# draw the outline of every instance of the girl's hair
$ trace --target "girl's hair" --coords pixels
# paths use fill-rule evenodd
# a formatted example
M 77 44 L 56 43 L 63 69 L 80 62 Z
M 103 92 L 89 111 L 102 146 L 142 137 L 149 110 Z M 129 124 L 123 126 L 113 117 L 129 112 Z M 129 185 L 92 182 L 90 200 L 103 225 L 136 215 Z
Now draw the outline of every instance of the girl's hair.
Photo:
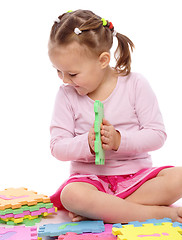
M 98 16 L 92 12 L 88 10 L 75 10 L 77 11 L 69 12 L 65 13 L 58 17 L 58 21 L 55 21 L 52 27 L 50 35 L 50 42 L 58 45 L 65 45 L 70 43 L 76 41 L 81 45 L 87 46 L 92 52 L 99 56 L 102 52 L 106 51 L 110 51 L 113 44 L 113 40 L 114 26 L 110 27 L 111 24 L 108 20 L 103 26 L 103 20 Z M 116 35 L 118 41 L 118 45 L 116 50 L 114 54 L 116 60 L 116 64 L 115 68 L 120 74 L 125 75 L 129 75 L 131 68 L 131 55 L 130 51 L 133 51 L 134 45 L 132 41 L 127 37 L 119 33 L 114 34 Z M 74 29 L 78 27 L 82 34 L 75 34 Z

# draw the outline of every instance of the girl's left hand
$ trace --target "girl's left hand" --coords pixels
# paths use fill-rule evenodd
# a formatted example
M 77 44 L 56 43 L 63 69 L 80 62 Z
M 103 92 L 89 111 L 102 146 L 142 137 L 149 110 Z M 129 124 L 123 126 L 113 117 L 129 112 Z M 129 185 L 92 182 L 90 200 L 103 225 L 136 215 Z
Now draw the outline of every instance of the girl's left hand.
M 102 146 L 104 150 L 113 150 L 117 151 L 119 147 L 121 139 L 121 136 L 119 132 L 115 129 L 113 125 L 112 125 L 105 119 L 103 119 L 101 127 L 101 136 Z

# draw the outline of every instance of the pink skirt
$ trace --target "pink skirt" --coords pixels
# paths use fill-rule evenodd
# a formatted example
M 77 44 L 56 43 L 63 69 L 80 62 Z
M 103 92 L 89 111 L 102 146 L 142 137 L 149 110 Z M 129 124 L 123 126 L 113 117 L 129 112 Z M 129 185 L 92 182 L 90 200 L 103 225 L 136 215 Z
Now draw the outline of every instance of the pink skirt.
M 161 167 L 156 167 L 145 169 L 143 169 L 136 173 L 127 175 L 108 176 L 86 175 L 71 175 L 69 179 L 62 184 L 56 192 L 51 196 L 50 197 L 51 201 L 54 205 L 56 207 L 59 209 L 64 209 L 64 208 L 60 200 L 60 195 L 64 187 L 68 184 L 74 182 L 83 182 L 88 183 L 94 186 L 100 191 L 116 196 L 123 199 L 127 197 L 133 193 L 135 191 L 144 183 L 148 180 L 156 177 L 161 170 L 167 168 L 172 167 L 174 166 L 163 166 Z

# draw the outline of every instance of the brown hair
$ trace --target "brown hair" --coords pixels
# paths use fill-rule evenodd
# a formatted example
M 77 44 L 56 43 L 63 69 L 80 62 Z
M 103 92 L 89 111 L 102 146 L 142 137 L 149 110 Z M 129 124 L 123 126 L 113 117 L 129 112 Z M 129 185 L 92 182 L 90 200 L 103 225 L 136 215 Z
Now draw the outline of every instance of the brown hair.
M 113 44 L 113 37 L 114 27 L 109 28 L 111 22 L 107 21 L 105 26 L 103 26 L 103 22 L 101 18 L 92 12 L 88 10 L 75 10 L 77 11 L 69 12 L 65 13 L 58 17 L 58 21 L 55 21 L 52 27 L 50 35 L 50 42 L 60 45 L 68 44 L 76 40 L 79 44 L 87 46 L 91 51 L 99 56 L 102 52 L 110 50 Z M 120 74 L 125 75 L 130 74 L 131 64 L 131 55 L 130 51 L 133 51 L 134 45 L 132 41 L 127 37 L 119 33 L 115 33 L 118 41 L 118 45 L 116 50 L 114 54 L 116 60 L 116 64 L 115 68 Z M 74 33 L 74 28 L 79 28 L 82 33 L 78 35 Z

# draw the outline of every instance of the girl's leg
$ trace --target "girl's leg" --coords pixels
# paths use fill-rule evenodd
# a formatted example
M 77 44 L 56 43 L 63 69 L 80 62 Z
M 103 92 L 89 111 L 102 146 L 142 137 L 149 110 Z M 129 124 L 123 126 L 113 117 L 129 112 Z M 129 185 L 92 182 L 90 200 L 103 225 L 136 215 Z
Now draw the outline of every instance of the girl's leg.
M 119 223 L 117 222 L 125 223 L 136 220 L 140 221 L 144 221 L 151 218 L 160 218 L 169 217 L 174 221 L 178 221 L 182 222 L 182 209 L 162 206 L 149 206 L 131 202 L 117 197 L 109 194 L 98 191 L 95 187 L 87 183 L 75 182 L 67 185 L 63 190 L 61 194 L 61 200 L 64 207 L 69 211 L 81 216 L 92 219 L 100 219 L 105 222 L 112 223 Z
M 148 205 L 163 205 L 169 206 L 182 197 L 182 167 L 174 167 L 170 168 L 167 168 L 160 171 L 158 175 L 154 178 L 146 182 L 132 194 L 129 197 L 125 198 L 126 200 L 137 203 Z

